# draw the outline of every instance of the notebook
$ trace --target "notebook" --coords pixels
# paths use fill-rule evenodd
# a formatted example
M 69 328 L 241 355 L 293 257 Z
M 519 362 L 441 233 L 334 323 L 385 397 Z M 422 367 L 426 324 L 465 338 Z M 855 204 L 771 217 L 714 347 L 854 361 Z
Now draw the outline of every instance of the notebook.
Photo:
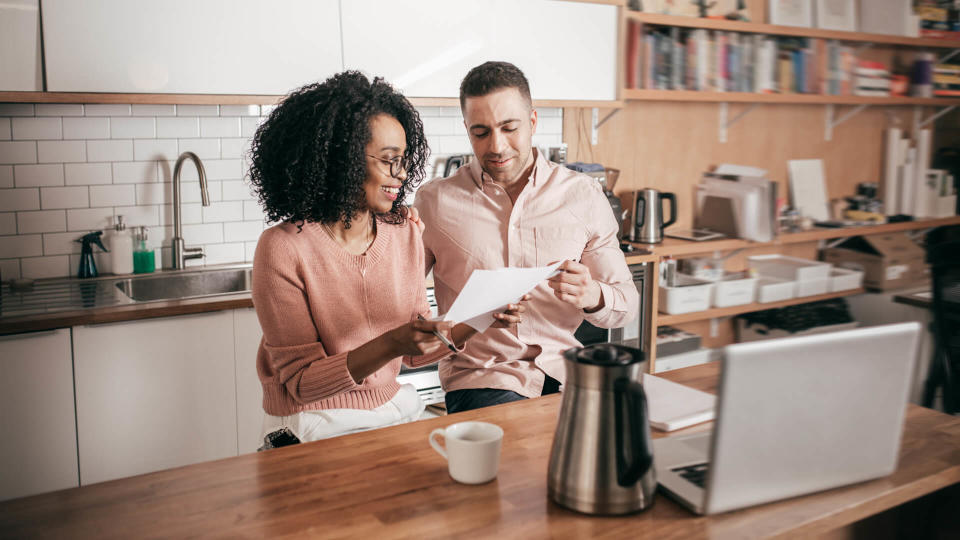
M 714 419 L 716 397 L 712 395 L 650 374 L 644 374 L 642 382 L 648 405 L 650 425 L 657 429 L 669 432 Z

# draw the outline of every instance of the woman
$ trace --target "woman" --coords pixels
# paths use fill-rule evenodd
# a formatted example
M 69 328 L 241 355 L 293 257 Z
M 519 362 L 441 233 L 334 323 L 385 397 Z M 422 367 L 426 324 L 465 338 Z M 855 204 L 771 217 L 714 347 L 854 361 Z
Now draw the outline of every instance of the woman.
M 293 442 L 314 440 L 417 419 L 424 409 L 413 385 L 400 385 L 396 379 L 402 361 L 413 367 L 435 362 L 452 354 L 433 332 L 444 333 L 459 349 L 475 331 L 468 326 L 417 319 L 430 317 L 424 282 L 424 255 L 418 220 L 401 205 L 406 195 L 422 178 L 428 150 L 418 113 L 406 99 L 381 79 L 371 81 L 358 72 L 341 72 L 322 83 L 305 86 L 288 96 L 259 128 L 252 143 L 251 181 L 270 221 L 280 223 L 263 232 L 254 257 L 253 300 L 263 333 L 256 364 L 263 388 L 267 447 Z M 513 304 L 497 316 L 503 325 L 519 322 L 522 306 Z

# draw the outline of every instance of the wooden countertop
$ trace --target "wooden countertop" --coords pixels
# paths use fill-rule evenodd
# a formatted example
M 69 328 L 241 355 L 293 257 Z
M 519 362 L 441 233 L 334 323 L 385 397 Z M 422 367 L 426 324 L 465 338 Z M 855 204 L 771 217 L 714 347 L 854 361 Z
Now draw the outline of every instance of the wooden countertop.
M 561 397 L 556 395 L 368 432 L 0 503 L 0 529 L 6 537 L 124 538 L 217 536 L 222 537 L 429 537 L 582 538 L 605 537 L 688 538 L 695 537 L 736 538 L 820 534 L 960 482 L 960 419 L 915 406 L 909 406 L 898 470 L 886 478 L 712 517 L 697 517 L 660 495 L 650 510 L 623 517 L 592 517 L 566 510 L 547 500 L 546 475 L 550 448 Z M 467 419 L 492 421 L 505 428 L 505 436 L 498 479 L 483 486 L 455 484 L 448 476 L 445 461 L 428 446 L 427 438 L 432 429 Z M 719 369 L 716 363 L 666 373 L 664 377 L 712 392 L 715 388 Z

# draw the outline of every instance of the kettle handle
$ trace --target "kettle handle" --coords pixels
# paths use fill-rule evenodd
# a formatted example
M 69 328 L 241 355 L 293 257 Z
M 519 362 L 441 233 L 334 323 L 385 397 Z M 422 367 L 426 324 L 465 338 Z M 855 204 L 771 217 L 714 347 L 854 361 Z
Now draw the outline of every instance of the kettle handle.
M 660 193 L 661 207 L 661 215 L 662 213 L 662 200 L 667 198 L 670 202 L 671 216 L 669 221 L 663 223 L 662 226 L 665 227 L 670 225 L 676 222 L 677 216 L 676 198 L 674 193 Z
M 641 383 L 623 377 L 614 382 L 615 432 L 616 442 L 617 482 L 621 487 L 632 487 L 653 465 L 652 443 L 649 429 L 646 399 Z M 627 430 L 629 434 L 629 441 L 625 438 Z
M 635 230 L 637 228 L 643 227 L 645 220 L 645 210 L 646 200 L 640 195 L 640 191 L 636 193 L 637 198 L 635 202 L 634 221 Z

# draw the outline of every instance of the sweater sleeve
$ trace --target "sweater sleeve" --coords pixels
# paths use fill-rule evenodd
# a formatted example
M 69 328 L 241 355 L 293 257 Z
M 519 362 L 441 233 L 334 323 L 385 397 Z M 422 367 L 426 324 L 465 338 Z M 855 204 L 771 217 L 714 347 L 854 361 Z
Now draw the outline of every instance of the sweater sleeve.
M 409 252 L 413 259 L 416 277 L 424 276 L 424 269 L 428 262 L 432 266 L 433 262 L 431 253 L 424 248 L 422 237 L 420 233 L 416 232 L 413 239 L 413 248 Z M 402 360 L 403 364 L 409 367 L 416 368 L 435 363 L 452 356 L 453 352 L 445 347 L 432 353 L 415 356 L 404 356 Z M 426 286 L 425 281 L 421 279 L 421 285 L 418 289 L 417 313 L 427 320 L 432 317 L 429 302 L 426 295 Z
M 263 348 L 275 376 L 297 402 L 307 404 L 351 390 L 358 386 L 349 372 L 346 362 L 347 351 L 328 356 L 318 335 L 309 306 L 309 301 L 302 275 L 303 267 L 295 248 L 282 236 L 283 231 L 269 230 L 264 232 L 258 244 L 254 260 L 252 291 L 253 301 L 263 334 Z

